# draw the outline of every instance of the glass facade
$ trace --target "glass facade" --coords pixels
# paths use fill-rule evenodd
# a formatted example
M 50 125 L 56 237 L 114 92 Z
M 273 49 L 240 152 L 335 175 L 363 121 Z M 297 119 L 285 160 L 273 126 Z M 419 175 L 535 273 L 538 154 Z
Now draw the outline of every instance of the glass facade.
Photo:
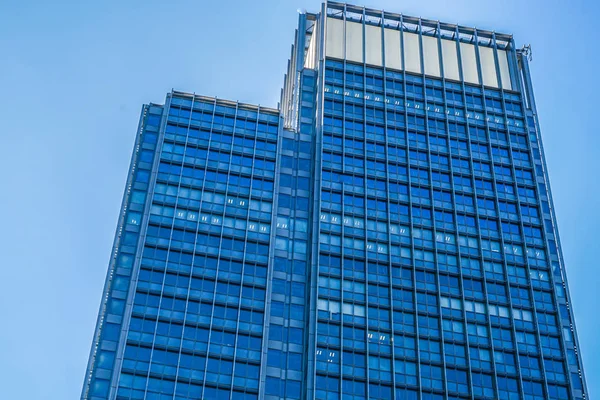
M 177 92 L 168 94 L 164 105 L 144 105 L 81 399 L 268 399 L 356 400 L 361 399 L 588 399 L 560 248 L 525 49 L 518 50 L 510 36 L 329 2 L 317 13 L 301 14 L 278 110 Z

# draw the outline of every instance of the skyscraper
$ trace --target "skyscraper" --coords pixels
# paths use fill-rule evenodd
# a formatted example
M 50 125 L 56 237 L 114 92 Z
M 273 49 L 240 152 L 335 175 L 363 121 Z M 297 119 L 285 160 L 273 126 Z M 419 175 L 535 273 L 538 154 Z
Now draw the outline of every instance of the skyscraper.
M 327 2 L 318 13 L 301 13 L 278 109 L 172 91 L 163 105 L 149 104 L 143 108 L 81 399 L 345 399 L 588 399 L 546 169 L 527 58 L 528 48 L 517 48 L 513 36 L 337 3 Z

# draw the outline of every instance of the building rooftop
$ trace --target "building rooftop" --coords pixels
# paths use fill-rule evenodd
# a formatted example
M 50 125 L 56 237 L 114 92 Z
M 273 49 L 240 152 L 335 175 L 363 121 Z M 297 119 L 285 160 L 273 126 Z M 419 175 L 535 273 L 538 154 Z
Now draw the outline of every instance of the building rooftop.
M 338 2 L 328 1 L 326 5 L 327 16 L 340 18 L 344 17 L 349 21 L 361 22 L 364 20 L 366 24 L 388 27 L 398 29 L 402 24 L 402 30 L 417 32 L 420 26 L 424 33 L 434 34 L 438 32 L 442 38 L 455 39 L 457 35 L 460 41 L 468 43 L 476 43 L 483 45 L 490 46 L 495 36 L 498 48 L 505 48 L 509 46 L 513 38 L 511 34 L 500 33 L 473 27 L 469 27 L 416 17 L 408 16 L 402 14 L 368 8 Z
M 187 92 L 172 90 L 172 95 L 182 98 L 187 98 L 192 99 L 195 101 L 199 101 L 207 103 L 215 103 L 216 105 L 220 105 L 255 111 L 259 111 L 263 113 L 271 113 L 279 115 L 279 110 L 275 108 L 254 104 L 244 103 L 236 101 L 224 99 Z

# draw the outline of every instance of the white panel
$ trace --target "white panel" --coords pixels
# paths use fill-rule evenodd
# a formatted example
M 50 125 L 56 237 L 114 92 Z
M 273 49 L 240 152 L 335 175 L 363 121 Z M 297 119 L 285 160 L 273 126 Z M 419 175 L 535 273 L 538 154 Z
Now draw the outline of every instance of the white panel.
M 442 39 L 442 52 L 444 71 L 445 78 L 450 79 L 456 80 L 460 80 L 460 78 L 457 53 L 456 42 L 450 40 Z
M 498 49 L 497 51 L 498 56 L 498 60 L 500 75 L 502 82 L 502 88 L 505 89 L 511 90 L 513 89 L 511 81 L 508 60 L 508 55 L 506 50 L 502 50 Z
M 428 36 L 422 36 L 423 53 L 425 74 L 434 76 L 441 77 L 440 70 L 439 51 L 437 38 Z
M 402 69 L 401 48 L 400 31 L 388 28 L 384 28 L 385 52 L 385 65 L 387 68 L 398 69 Z
M 366 63 L 378 66 L 382 66 L 382 38 L 381 27 L 378 27 L 370 25 L 365 25 L 365 37 Z
M 406 71 L 421 73 L 421 67 L 420 52 L 419 39 L 418 35 L 413 33 L 403 32 L 404 38 L 404 57 L 405 67 Z
M 460 46 L 461 56 L 463 77 L 466 82 L 478 84 L 480 83 L 478 78 L 477 65 L 475 51 L 475 47 L 473 44 L 463 43 L 461 41 Z
M 479 51 L 481 67 L 483 81 L 483 85 L 498 88 L 498 81 L 496 71 L 493 49 L 488 47 L 478 46 Z
M 330 57 L 338 58 L 343 59 L 343 27 L 344 21 L 339 19 L 329 17 L 327 18 L 326 41 L 326 56 Z
M 305 68 L 314 69 L 317 67 L 315 66 L 316 60 L 316 47 L 317 35 L 314 33 L 310 36 L 310 41 L 307 53 L 305 56 L 304 66 Z M 316 23 L 315 25 L 315 31 L 312 32 L 317 32 L 316 31 Z
M 363 28 L 362 24 L 354 22 L 346 22 L 346 59 L 350 61 L 363 62 Z

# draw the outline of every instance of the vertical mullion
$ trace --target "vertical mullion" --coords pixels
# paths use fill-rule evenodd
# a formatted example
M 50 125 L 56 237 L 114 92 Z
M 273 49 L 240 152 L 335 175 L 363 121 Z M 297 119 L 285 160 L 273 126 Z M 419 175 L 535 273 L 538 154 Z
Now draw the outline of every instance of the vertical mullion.
M 310 306 L 308 310 L 308 332 L 307 355 L 305 363 L 307 367 L 304 375 L 307 382 L 304 391 L 306 398 L 311 400 L 315 398 L 316 376 L 316 359 L 318 316 L 318 278 L 320 270 L 320 230 L 321 226 L 320 217 L 322 206 L 322 174 L 323 132 L 325 73 L 326 34 L 327 10 L 327 3 L 322 3 L 321 12 L 315 28 L 319 31 L 314 31 L 312 35 L 319 34 L 314 40 L 319 39 L 318 56 L 319 74 L 317 74 L 316 83 L 315 128 L 316 142 L 315 158 L 311 164 L 315 178 L 313 185 L 315 195 L 313 199 L 313 219 L 312 226 L 308 230 L 312 229 L 311 248 L 313 257 L 310 263 L 310 274 L 309 278 L 310 294 Z
M 363 95 L 362 99 L 363 111 L 363 144 L 365 151 L 363 156 L 364 164 L 363 177 L 364 175 L 363 188 L 364 192 L 363 196 L 364 202 L 364 250 L 365 280 L 365 341 L 366 363 L 366 388 L 367 398 L 370 397 L 370 367 L 369 369 L 370 354 L 368 337 L 369 333 L 369 269 L 368 242 L 368 197 L 366 188 L 367 184 L 367 167 L 368 163 L 367 156 L 367 118 L 366 114 L 367 104 L 367 84 L 366 61 L 365 18 L 365 10 L 363 7 L 362 12 L 362 34 L 361 36 L 363 53 L 361 66 L 363 71 Z
M 390 348 L 391 366 L 390 370 L 392 375 L 392 400 L 396 400 L 396 384 L 395 347 L 393 339 L 395 337 L 394 330 L 393 294 L 392 261 L 392 247 L 390 227 L 391 221 L 389 186 L 389 178 L 387 162 L 388 158 L 388 147 L 389 143 L 387 134 L 388 130 L 387 101 L 387 89 L 386 85 L 387 79 L 387 74 L 385 52 L 386 47 L 385 38 L 385 14 L 382 10 L 381 17 L 381 49 L 382 71 L 383 97 L 384 130 L 386 169 L 385 177 L 386 189 L 386 213 L 388 260 L 389 300 L 390 304 L 390 334 L 391 344 Z
M 410 195 L 412 178 L 411 177 L 410 158 L 409 119 L 407 105 L 406 60 L 406 53 L 404 39 L 404 33 L 405 29 L 404 22 L 404 16 L 400 14 L 400 24 L 401 60 L 403 80 L 403 103 L 405 122 L 405 134 L 406 140 L 405 144 L 406 150 L 406 161 L 405 159 L 407 174 L 409 224 L 411 240 L 410 248 L 411 252 L 412 270 L 412 285 L 414 310 L 415 334 L 415 355 L 417 367 L 418 392 L 418 396 L 421 397 L 423 392 L 421 381 L 422 376 L 421 369 L 419 336 L 419 318 L 417 296 L 416 271 L 414 254 L 415 250 L 413 232 L 414 232 L 412 195 Z M 440 328 L 439 322 L 437 327 Z

